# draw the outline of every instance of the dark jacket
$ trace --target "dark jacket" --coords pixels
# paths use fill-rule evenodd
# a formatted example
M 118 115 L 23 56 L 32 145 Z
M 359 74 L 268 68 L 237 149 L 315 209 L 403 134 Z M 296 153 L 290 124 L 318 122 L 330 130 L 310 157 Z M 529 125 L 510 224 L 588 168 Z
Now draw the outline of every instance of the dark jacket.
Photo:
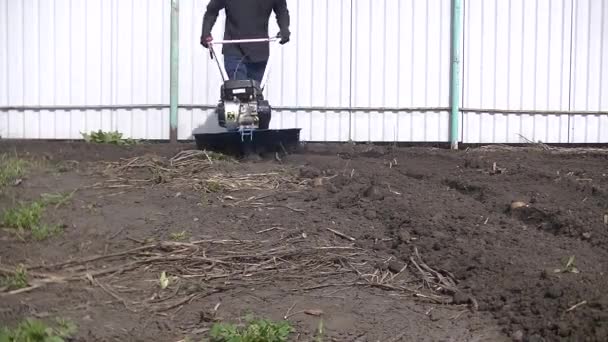
M 289 29 L 290 19 L 287 7 L 286 0 L 210 0 L 203 18 L 202 31 L 201 39 L 210 36 L 220 10 L 225 9 L 226 17 L 224 40 L 259 38 L 265 38 L 269 37 L 268 26 L 270 16 L 273 10 L 275 12 L 278 25 L 282 36 L 289 35 Z M 226 44 L 222 47 L 222 51 L 225 55 L 228 54 L 240 56 L 246 56 L 246 60 L 252 62 L 264 61 L 268 59 L 269 51 L 269 43 Z M 270 36 L 275 36 L 277 33 L 270 33 Z

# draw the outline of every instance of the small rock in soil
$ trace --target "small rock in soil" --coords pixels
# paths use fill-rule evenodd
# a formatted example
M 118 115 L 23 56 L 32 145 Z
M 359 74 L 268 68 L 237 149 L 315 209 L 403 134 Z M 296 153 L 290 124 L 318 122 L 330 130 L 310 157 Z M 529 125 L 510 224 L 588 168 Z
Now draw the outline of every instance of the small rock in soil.
M 582 234 L 583 239 L 588 240 L 591 238 L 592 234 L 590 232 L 586 232 Z
M 317 169 L 313 167 L 311 167 L 305 166 L 300 169 L 300 176 L 303 178 L 311 178 L 319 177 L 321 174 L 321 172 Z
M 335 185 L 330 183 L 327 187 L 327 191 L 333 194 L 338 193 L 339 190 L 337 189 Z
M 374 245 L 372 241 L 366 240 L 359 240 L 355 241 L 355 246 L 356 246 L 363 249 L 369 249 L 374 247 Z
M 514 341 L 519 342 L 523 341 L 523 332 L 520 330 L 516 330 L 512 335 L 513 342 Z
M 538 315 L 540 314 L 540 310 L 535 306 L 531 306 L 530 310 L 533 315 Z
M 376 262 L 375 267 L 376 268 L 382 271 L 383 271 L 387 270 L 388 266 L 386 263 L 382 262 Z
M 546 290 L 545 297 L 553 299 L 555 299 L 559 298 L 563 295 L 563 291 L 558 287 L 554 285 L 550 287 Z
M 462 292 L 458 291 L 457 291 L 453 294 L 452 303 L 457 305 L 464 304 L 469 304 L 470 302 L 470 296 Z
M 380 200 L 384 198 L 384 196 L 378 187 L 374 185 L 368 187 L 363 193 L 364 196 L 372 200 Z
M 566 337 L 570 335 L 571 331 L 567 323 L 563 322 L 558 324 L 558 332 L 559 336 L 564 337 Z
M 405 266 L 405 264 L 401 262 L 397 261 L 391 261 L 388 266 L 389 271 L 393 272 L 394 273 L 399 273 Z
M 473 258 L 474 261 L 481 265 L 484 265 L 486 263 L 486 259 L 482 253 L 477 253 Z
M 508 324 L 509 322 L 509 318 L 504 316 L 498 319 L 498 324 L 503 326 Z
M 320 195 L 316 192 L 311 192 L 304 200 L 305 202 L 309 202 L 316 201 L 318 200 Z
M 527 338 L 527 342 L 544 342 L 545 340 L 539 335 L 535 334 Z
M 546 279 L 557 278 L 557 274 L 555 273 L 553 269 L 546 269 L 541 272 L 541 279 Z
M 323 183 L 323 178 L 318 177 L 313 179 L 313 186 L 316 187 L 322 187 L 324 182 Z
M 284 201 L 288 199 L 288 195 L 284 193 L 278 193 L 273 197 L 278 201 Z
M 309 315 L 316 316 L 322 316 L 324 312 L 322 310 L 318 309 L 312 309 L 310 310 L 305 310 L 304 313 Z
M 525 202 L 521 201 L 513 201 L 510 205 L 510 209 L 512 210 L 516 210 L 522 208 L 527 207 L 527 204 Z
M 402 230 L 398 232 L 398 237 L 400 241 L 405 243 L 409 243 L 411 239 L 411 237 L 410 233 L 406 230 Z
M 367 219 L 372 220 L 377 218 L 377 214 L 376 211 L 372 210 L 366 210 L 364 215 Z
M 443 215 L 442 213 L 438 213 L 436 214 L 431 217 L 431 221 L 436 223 L 440 221 L 441 221 L 442 217 L 443 219 Z
M 450 238 L 450 237 L 447 233 L 436 230 L 437 231 L 433 231 L 432 234 L 433 238 L 444 240 L 446 240 Z

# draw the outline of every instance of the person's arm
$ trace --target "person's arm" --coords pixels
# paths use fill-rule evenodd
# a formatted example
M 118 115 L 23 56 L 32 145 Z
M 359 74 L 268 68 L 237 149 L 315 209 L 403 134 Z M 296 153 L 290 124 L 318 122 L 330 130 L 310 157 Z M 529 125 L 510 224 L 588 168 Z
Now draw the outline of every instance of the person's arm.
M 275 13 L 278 26 L 279 26 L 281 38 L 281 43 L 283 44 L 289 41 L 290 33 L 289 29 L 290 21 L 290 17 L 286 2 L 286 0 L 275 0 L 273 7 Z
M 206 47 L 211 39 L 211 32 L 219 14 L 219 11 L 225 8 L 225 0 L 210 0 L 207 6 L 207 9 L 203 17 L 202 29 L 201 36 L 201 44 Z

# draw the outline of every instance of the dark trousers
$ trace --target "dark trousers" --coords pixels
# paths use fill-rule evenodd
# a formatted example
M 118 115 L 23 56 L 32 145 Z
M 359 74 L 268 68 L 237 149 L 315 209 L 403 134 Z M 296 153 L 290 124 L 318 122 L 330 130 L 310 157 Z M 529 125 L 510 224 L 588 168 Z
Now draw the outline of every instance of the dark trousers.
M 261 82 L 262 80 L 267 63 L 267 61 L 259 62 L 251 63 L 253 62 L 245 62 L 241 56 L 231 55 L 224 55 L 224 65 L 229 79 L 234 80 L 252 79 Z

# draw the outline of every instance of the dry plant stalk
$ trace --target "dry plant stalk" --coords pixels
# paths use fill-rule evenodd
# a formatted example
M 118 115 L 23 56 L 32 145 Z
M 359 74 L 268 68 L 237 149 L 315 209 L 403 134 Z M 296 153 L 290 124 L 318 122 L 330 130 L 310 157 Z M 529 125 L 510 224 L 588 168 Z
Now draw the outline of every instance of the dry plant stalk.
M 388 271 L 379 271 L 373 266 L 383 261 L 370 252 L 350 246 L 320 246 L 311 242 L 295 242 L 263 240 L 207 240 L 180 242 L 167 241 L 149 244 L 106 255 L 98 255 L 51 265 L 38 265 L 27 269 L 37 269 L 36 273 L 32 273 L 31 287 L 19 293 L 35 290 L 49 284 L 76 282 L 88 283 L 98 287 L 132 311 L 164 311 L 180 307 L 208 295 L 244 287 L 274 285 L 284 281 L 297 281 L 302 287 L 292 290 L 297 292 L 310 291 L 334 286 L 355 287 L 372 287 L 391 292 L 403 292 L 439 303 L 448 303 L 445 299 L 434 292 L 440 287 L 455 286 L 452 278 L 441 274 L 423 263 L 419 255 L 412 262 L 418 271 L 405 267 L 396 275 Z M 153 288 L 154 296 L 141 290 L 128 292 L 133 298 L 128 298 L 115 289 L 128 289 L 129 285 L 138 280 L 149 282 L 151 274 L 156 277 L 162 272 L 166 272 L 172 280 L 166 289 Z M 435 286 L 428 292 L 423 288 L 410 288 L 413 277 Z M 114 290 L 104 285 L 112 283 Z M 4 293 L 4 295 L 12 295 L 17 293 Z
M 527 139 L 523 139 L 527 141 L 527 145 L 517 146 L 513 146 L 502 144 L 497 144 L 481 146 L 479 149 L 470 149 L 466 152 L 474 152 L 478 151 L 482 152 L 493 151 L 507 151 L 511 152 L 514 151 L 537 150 L 545 151 L 551 154 L 596 154 L 601 155 L 608 154 L 608 148 L 580 147 L 572 147 L 574 148 L 552 146 L 542 143 L 538 143 L 532 142 Z
M 414 256 L 410 257 L 410 260 L 415 267 L 418 271 L 423 280 L 424 285 L 428 288 L 433 290 L 439 292 L 446 290 L 453 292 L 457 291 L 456 283 L 453 276 L 450 274 L 443 274 L 433 269 L 424 263 L 419 253 L 417 247 L 414 251 Z
M 145 185 L 166 184 L 178 188 L 188 188 L 211 193 L 226 191 L 255 190 L 302 189 L 308 185 L 301 181 L 285 168 L 273 172 L 250 174 L 252 173 L 222 172 L 217 167 L 236 163 L 226 157 L 216 155 L 206 151 L 192 150 L 194 151 L 182 151 L 173 157 L 168 159 L 152 155 L 141 156 L 114 162 L 107 163 L 102 172 L 108 180 L 92 186 L 98 188 L 126 188 Z

